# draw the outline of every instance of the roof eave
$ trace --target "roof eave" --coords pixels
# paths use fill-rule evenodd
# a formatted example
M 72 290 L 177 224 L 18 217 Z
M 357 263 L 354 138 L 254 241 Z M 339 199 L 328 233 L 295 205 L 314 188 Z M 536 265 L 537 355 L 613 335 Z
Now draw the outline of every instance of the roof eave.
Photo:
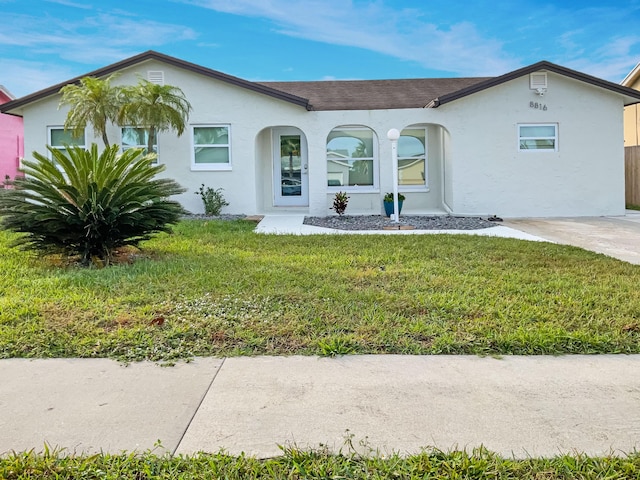
M 17 108 L 59 93 L 60 89 L 66 85 L 77 83 L 84 77 L 102 77 L 131 66 L 150 60 L 158 60 L 183 69 L 197 73 L 228 83 L 304 107 L 308 110 L 312 108 L 307 99 L 286 93 L 266 86 L 229 75 L 151 50 L 140 54 L 60 83 L 39 91 L 6 103 L 0 106 L 0 112 L 6 113 Z
M 542 61 L 531 65 L 471 86 L 452 93 L 443 95 L 437 99 L 437 103 L 436 107 L 441 105 L 464 97 L 501 84 L 506 82 L 540 70 L 546 70 L 621 94 L 625 97 L 625 105 L 640 103 L 640 92 L 627 87 L 560 66 L 547 61 Z
M 631 72 L 622 80 L 621 85 L 627 87 L 631 88 L 630 85 L 634 83 L 639 76 L 640 78 L 640 61 Z

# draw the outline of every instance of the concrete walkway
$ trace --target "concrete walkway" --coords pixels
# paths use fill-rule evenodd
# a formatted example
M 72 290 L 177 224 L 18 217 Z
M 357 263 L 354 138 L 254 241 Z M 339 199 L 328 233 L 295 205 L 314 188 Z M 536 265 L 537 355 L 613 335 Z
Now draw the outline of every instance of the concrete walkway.
M 484 229 L 470 230 L 374 230 L 350 231 L 306 225 L 303 223 L 305 215 L 267 215 L 260 222 L 256 228 L 256 233 L 272 234 L 314 235 L 319 234 L 335 235 L 346 234 L 362 234 L 366 235 L 375 234 L 400 235 L 433 234 L 459 234 L 470 235 L 491 236 L 520 239 L 534 241 L 546 241 L 544 238 L 521 231 L 517 229 L 501 225 L 494 227 Z
M 149 363 L 135 363 L 127 366 L 103 359 L 0 360 L 0 454 L 31 449 L 42 450 L 45 442 L 72 452 L 114 452 L 152 449 L 159 439 L 167 452 L 183 454 L 224 449 L 233 455 L 242 452 L 262 458 L 281 454 L 278 445 L 296 445 L 301 448 L 325 446 L 338 451 L 349 434 L 357 446 L 361 440 L 380 452 L 415 453 L 427 445 L 443 449 L 470 448 L 482 445 L 505 456 L 551 456 L 578 451 L 594 455 L 629 452 L 640 447 L 640 355 L 565 356 L 508 356 L 500 359 L 471 356 L 409 356 L 379 355 L 330 358 L 304 357 L 242 357 L 222 359 L 207 358 L 166 368 Z

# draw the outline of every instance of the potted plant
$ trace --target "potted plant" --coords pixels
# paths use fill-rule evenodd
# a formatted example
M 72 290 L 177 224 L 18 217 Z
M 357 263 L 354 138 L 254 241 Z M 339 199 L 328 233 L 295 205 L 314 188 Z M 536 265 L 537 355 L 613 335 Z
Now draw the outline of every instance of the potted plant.
M 390 217 L 394 212 L 393 193 L 390 192 L 385 194 L 383 201 L 386 216 Z M 400 213 L 402 209 L 403 201 L 405 200 L 405 196 L 399 193 L 398 194 L 398 213 Z

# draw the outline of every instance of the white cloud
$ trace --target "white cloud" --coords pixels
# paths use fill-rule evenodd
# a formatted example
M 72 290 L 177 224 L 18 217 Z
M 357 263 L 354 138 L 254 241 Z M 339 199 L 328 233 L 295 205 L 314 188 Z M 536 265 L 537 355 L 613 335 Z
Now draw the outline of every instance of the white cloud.
M 48 63 L 17 60 L 4 58 L 0 58 L 0 70 L 2 73 L 1 82 L 15 97 L 20 97 L 51 86 L 76 76 L 82 72 L 76 72 L 66 67 L 55 66 Z
M 28 47 L 33 54 L 45 53 L 71 61 L 94 64 L 119 60 L 148 48 L 153 48 L 170 42 L 196 39 L 197 33 L 189 27 L 167 23 L 162 23 L 134 17 L 124 17 L 108 14 L 97 14 L 74 21 L 66 18 L 39 17 L 28 15 L 6 14 L 3 20 L 3 27 L 0 33 L 0 45 L 12 47 Z
M 576 70 L 601 78 L 616 82 L 620 82 L 637 64 L 640 58 L 637 52 L 640 48 L 640 35 L 628 35 L 614 36 L 608 39 L 603 38 L 601 43 L 595 48 L 580 41 L 580 37 L 589 34 L 581 29 L 575 31 L 567 32 L 561 36 L 561 42 L 563 49 L 556 57 L 550 60 Z
M 512 9 L 478 9 L 478 5 L 460 6 L 442 15 L 426 16 L 425 11 L 436 12 L 443 9 L 436 2 L 426 3 L 424 8 L 391 8 L 391 2 L 386 0 L 174 0 L 224 13 L 271 20 L 276 32 L 283 35 L 337 45 L 361 48 L 418 64 L 429 70 L 437 70 L 468 76 L 498 75 L 544 58 L 572 68 L 583 66 L 585 72 L 611 79 L 622 78 L 639 60 L 640 43 L 636 35 L 622 36 L 624 31 L 635 32 L 631 20 L 640 14 L 640 3 L 636 0 L 595 7 L 554 4 L 538 5 L 525 1 L 520 4 L 524 11 L 522 19 L 505 17 Z M 505 28 L 488 26 L 494 20 Z M 486 22 L 481 30 L 479 22 Z
M 422 20 L 418 11 L 411 9 L 395 9 L 385 6 L 383 2 L 358 3 L 347 0 L 176 0 L 225 13 L 271 19 L 277 26 L 277 31 L 284 35 L 327 43 L 361 48 L 420 64 L 430 69 L 464 73 L 470 75 L 484 75 L 508 71 L 520 65 L 515 58 L 504 52 L 500 41 L 482 36 L 471 22 L 458 22 L 445 29 Z

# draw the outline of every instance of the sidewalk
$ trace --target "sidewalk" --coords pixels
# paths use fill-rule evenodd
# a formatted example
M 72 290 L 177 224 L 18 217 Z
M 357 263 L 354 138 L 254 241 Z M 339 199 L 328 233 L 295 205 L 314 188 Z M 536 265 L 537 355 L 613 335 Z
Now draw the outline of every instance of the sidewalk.
M 67 452 L 114 452 L 152 449 L 159 439 L 166 452 L 183 454 L 224 449 L 232 455 L 242 452 L 262 458 L 281 454 L 278 445 L 339 449 L 350 434 L 355 445 L 364 439 L 371 448 L 384 452 L 416 453 L 426 446 L 467 449 L 482 445 L 505 456 L 551 456 L 578 451 L 593 455 L 628 452 L 640 447 L 640 355 L 559 356 L 507 356 L 500 359 L 471 356 L 427 356 L 367 355 L 332 358 L 304 357 L 237 357 L 224 359 L 204 358 L 170 367 L 138 362 L 127 366 L 105 359 L 0 359 L 0 454 L 31 449 L 42 450 L 44 443 L 65 448 Z

